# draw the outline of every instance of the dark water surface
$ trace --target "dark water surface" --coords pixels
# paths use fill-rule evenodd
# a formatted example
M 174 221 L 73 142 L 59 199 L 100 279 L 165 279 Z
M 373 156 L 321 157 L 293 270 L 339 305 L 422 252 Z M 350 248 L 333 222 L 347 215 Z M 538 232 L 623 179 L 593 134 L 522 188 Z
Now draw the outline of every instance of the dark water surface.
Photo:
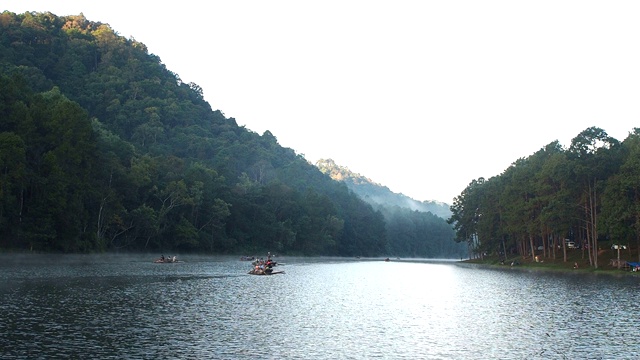
M 640 336 L 638 332 L 640 278 L 521 271 L 513 269 L 488 269 L 443 262 L 361 261 L 308 258 L 282 258 L 284 275 L 248 276 L 249 264 L 230 257 L 184 257 L 185 263 L 155 265 L 149 256 L 126 257 L 106 256 L 27 256 L 12 260 L 7 256 L 0 257 L 0 359 L 39 359 L 60 358 L 83 359 L 484 359 L 636 359 L 640 357 Z

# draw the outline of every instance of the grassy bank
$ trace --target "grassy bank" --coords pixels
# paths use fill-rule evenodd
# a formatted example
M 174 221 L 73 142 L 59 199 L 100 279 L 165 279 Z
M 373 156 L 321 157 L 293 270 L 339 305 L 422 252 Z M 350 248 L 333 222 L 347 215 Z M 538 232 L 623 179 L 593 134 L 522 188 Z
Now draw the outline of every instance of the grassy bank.
M 640 276 L 640 272 L 634 272 L 627 266 L 617 267 L 618 251 L 609 249 L 605 250 L 600 250 L 598 254 L 598 270 L 590 265 L 587 251 L 579 249 L 568 249 L 566 263 L 564 260 L 562 250 L 557 250 L 555 259 L 548 252 L 546 258 L 541 251 L 536 252 L 537 258 L 537 262 L 535 257 L 528 257 L 524 258 L 516 255 L 508 256 L 504 261 L 497 255 L 486 256 L 482 259 L 473 259 L 464 261 L 468 263 L 496 266 L 515 266 L 534 269 L 557 271 L 574 271 L 600 273 L 621 274 L 630 274 Z M 631 250 L 620 250 L 620 263 L 626 266 L 626 261 L 638 262 L 638 256 L 637 249 Z

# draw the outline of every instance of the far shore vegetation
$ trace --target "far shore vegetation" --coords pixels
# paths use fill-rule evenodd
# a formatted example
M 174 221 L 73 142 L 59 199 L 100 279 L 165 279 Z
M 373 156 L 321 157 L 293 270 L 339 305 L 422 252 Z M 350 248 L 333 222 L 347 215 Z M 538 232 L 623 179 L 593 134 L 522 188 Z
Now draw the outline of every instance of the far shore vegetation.
M 627 263 L 640 261 L 638 250 L 640 243 L 640 128 L 633 128 L 623 141 L 611 137 L 602 128 L 590 127 L 578 134 L 566 148 L 555 140 L 530 156 L 517 160 L 500 175 L 488 179 L 480 178 L 472 181 L 454 201 L 450 223 L 455 227 L 457 240 L 467 244 L 470 259 L 485 259 L 486 255 L 495 254 L 496 261 L 509 262 L 514 259 L 537 266 L 556 266 L 573 268 L 576 263 L 581 268 L 606 269 L 614 265 L 617 269 L 618 253 L 611 254 L 616 247 L 622 247 L 620 267 L 625 267 Z M 534 262 L 537 255 L 539 262 Z
M 602 248 L 598 251 L 601 264 L 597 269 L 592 266 L 590 266 L 586 249 L 567 249 L 567 259 L 565 261 L 563 256 L 555 257 L 544 257 L 542 251 L 537 251 L 536 255 L 532 257 L 523 257 L 516 254 L 504 257 L 500 254 L 489 254 L 479 257 L 462 261 L 465 263 L 499 267 L 510 267 L 535 270 L 542 270 L 568 272 L 596 273 L 640 276 L 640 271 L 637 271 L 627 263 L 637 262 L 637 248 L 629 249 L 620 249 L 619 254 L 617 249 L 611 249 L 611 246 L 606 248 Z M 558 249 L 558 253 L 562 253 L 562 249 Z

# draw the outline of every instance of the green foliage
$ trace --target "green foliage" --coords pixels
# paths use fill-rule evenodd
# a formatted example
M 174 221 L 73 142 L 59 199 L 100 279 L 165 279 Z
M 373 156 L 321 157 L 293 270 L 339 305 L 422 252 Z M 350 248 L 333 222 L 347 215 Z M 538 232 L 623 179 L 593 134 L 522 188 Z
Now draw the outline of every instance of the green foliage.
M 71 252 L 132 251 L 236 253 L 272 252 L 317 255 L 382 255 L 387 249 L 385 222 L 381 214 L 359 199 L 341 184 L 331 180 L 294 151 L 280 146 L 275 136 L 267 131 L 261 136 L 237 125 L 235 121 L 212 109 L 203 98 L 204 89 L 194 83 L 185 84 L 141 43 L 120 36 L 106 24 L 90 21 L 82 15 L 58 17 L 50 13 L 4 13 L 0 14 L 0 208 L 0 247 L 21 250 Z
M 592 266 L 598 268 L 599 241 L 614 241 L 618 243 L 640 245 L 640 211 L 640 183 L 638 183 L 640 163 L 640 142 L 637 129 L 622 143 L 608 136 L 604 130 L 592 127 L 581 132 L 566 150 L 556 142 L 549 144 L 527 158 L 518 160 L 500 175 L 488 180 L 480 179 L 471 183 L 455 200 L 449 222 L 454 225 L 458 240 L 467 242 L 473 253 L 478 257 L 487 252 L 496 252 L 504 257 L 516 254 L 526 257 L 536 254 L 551 257 L 561 256 L 567 261 L 567 250 L 565 239 L 571 240 L 584 250 Z

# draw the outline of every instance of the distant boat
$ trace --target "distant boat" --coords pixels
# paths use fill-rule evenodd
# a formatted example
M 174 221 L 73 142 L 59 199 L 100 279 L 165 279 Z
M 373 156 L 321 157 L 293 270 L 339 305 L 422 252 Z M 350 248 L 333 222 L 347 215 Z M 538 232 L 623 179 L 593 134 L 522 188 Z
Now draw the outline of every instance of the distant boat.
M 155 260 L 154 259 L 154 263 L 179 263 L 183 261 L 177 260 L 175 256 L 171 257 L 167 257 L 161 256 L 161 257 Z

